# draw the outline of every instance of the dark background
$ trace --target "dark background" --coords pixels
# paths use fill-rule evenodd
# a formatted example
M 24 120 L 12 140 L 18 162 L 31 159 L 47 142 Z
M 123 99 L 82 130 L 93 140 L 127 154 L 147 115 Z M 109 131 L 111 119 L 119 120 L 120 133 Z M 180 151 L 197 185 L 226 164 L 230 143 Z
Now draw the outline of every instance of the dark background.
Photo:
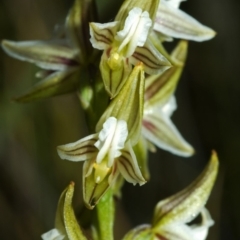
M 202 43 L 191 42 L 186 66 L 176 93 L 178 105 L 178 109 L 173 116 L 173 120 L 186 140 L 196 148 L 196 154 L 190 158 L 181 158 L 160 150 L 155 154 L 150 154 L 150 166 L 151 178 L 150 182 L 142 187 L 135 187 L 126 183 L 123 190 L 123 201 L 118 203 L 118 210 L 117 215 L 119 219 L 116 225 L 117 239 L 121 237 L 128 229 L 139 224 L 150 222 L 155 204 L 160 200 L 184 188 L 199 174 L 207 162 L 213 148 L 218 152 L 220 160 L 220 171 L 217 181 L 207 205 L 215 222 L 214 226 L 210 229 L 209 240 L 225 240 L 240 239 L 240 161 L 239 157 L 240 143 L 240 114 L 239 110 L 240 92 L 239 40 L 240 36 L 240 2 L 236 0 L 196 0 L 183 3 L 181 8 L 203 23 L 212 28 L 219 34 L 212 40 Z M 12 102 L 11 98 L 21 93 L 37 81 L 34 76 L 37 68 L 32 65 L 12 59 L 0 51 L 0 193 L 0 239 L 39 239 L 40 234 L 54 227 L 54 217 L 58 198 L 61 192 L 71 180 L 76 181 L 75 201 L 76 207 L 81 199 L 81 163 L 74 163 L 60 160 L 55 150 L 58 145 L 74 141 L 86 135 L 87 131 L 77 97 L 73 94 L 63 96 L 28 104 L 19 104 Z M 0 0 L 0 39 L 24 40 L 47 39 L 51 37 L 55 23 L 62 23 L 73 1 L 61 0 Z M 102 1 L 98 0 L 98 4 L 101 8 L 102 13 L 100 17 L 104 22 L 113 19 L 120 1 Z

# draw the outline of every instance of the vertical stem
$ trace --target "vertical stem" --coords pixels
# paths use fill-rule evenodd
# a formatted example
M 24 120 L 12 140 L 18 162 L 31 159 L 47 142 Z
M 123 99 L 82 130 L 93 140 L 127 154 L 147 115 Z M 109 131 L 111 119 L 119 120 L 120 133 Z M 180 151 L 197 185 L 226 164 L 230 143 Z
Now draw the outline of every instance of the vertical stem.
M 115 207 L 113 197 L 113 190 L 109 189 L 105 195 L 102 198 L 96 207 L 96 217 L 95 222 L 96 220 L 96 227 L 98 238 L 100 240 L 112 240 L 114 239 L 113 232 L 114 223 Z

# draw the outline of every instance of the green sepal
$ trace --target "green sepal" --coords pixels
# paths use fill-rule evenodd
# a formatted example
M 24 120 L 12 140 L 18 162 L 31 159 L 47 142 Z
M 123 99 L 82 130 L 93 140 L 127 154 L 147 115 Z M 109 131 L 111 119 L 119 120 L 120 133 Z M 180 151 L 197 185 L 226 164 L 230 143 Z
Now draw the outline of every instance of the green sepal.
M 151 226 L 149 225 L 141 225 L 133 229 L 126 234 L 122 240 L 156 240 L 155 235 L 151 230 Z
M 153 221 L 152 225 L 155 232 L 159 232 L 161 228 L 171 224 L 186 223 L 192 220 L 198 215 L 205 205 L 208 199 L 214 184 L 218 171 L 218 166 L 219 164 L 216 152 L 213 151 L 211 158 L 208 164 L 198 178 L 186 188 L 180 192 L 164 200 L 159 202 L 156 207 L 154 213 Z
M 150 174 L 148 166 L 148 145 L 147 140 L 142 136 L 141 135 L 139 142 L 135 145 L 133 149 L 137 159 L 138 165 L 145 180 L 148 181 L 150 178 Z
M 174 65 L 170 68 L 168 69 L 164 72 L 160 74 L 150 76 L 146 79 L 145 92 L 145 108 L 157 104 L 161 105 L 167 102 L 167 101 L 173 94 L 174 93 L 181 75 L 183 69 L 187 54 L 187 41 L 180 41 L 176 47 L 171 54 L 171 61 Z
M 114 98 L 119 92 L 126 81 L 132 69 L 131 65 L 128 60 L 118 55 L 119 56 L 117 57 L 122 59 L 117 61 L 120 63 L 116 68 L 112 67 L 109 61 L 109 55 L 108 57 L 107 55 L 107 51 L 104 51 L 101 60 L 100 64 L 100 68 L 102 76 L 106 91 L 107 91 L 111 98 Z M 115 54 L 111 54 L 110 57 L 113 57 L 111 56 Z
M 81 70 L 77 70 L 73 69 L 75 70 L 70 70 L 62 72 L 59 71 L 52 74 L 47 77 L 36 84 L 31 88 L 24 94 L 14 98 L 12 99 L 15 101 L 23 103 L 28 102 L 44 99 L 51 97 L 68 93 L 75 91 L 76 91 L 79 86 L 81 80 L 80 78 L 80 74 Z
M 97 205 L 99 201 L 109 189 L 114 182 L 118 175 L 118 172 L 115 165 L 111 168 L 107 170 L 108 169 L 103 169 L 103 171 L 106 170 L 104 174 L 106 174 L 105 175 L 101 181 L 102 182 L 96 183 L 96 178 L 95 173 L 97 168 L 101 167 L 103 167 L 98 164 L 99 165 L 94 165 L 95 163 L 94 164 L 95 159 L 91 160 L 89 160 L 84 162 L 83 169 L 83 196 L 85 204 L 88 209 L 92 209 Z
M 144 90 L 145 79 L 143 69 L 143 64 L 139 63 L 133 70 L 126 82 L 117 96 L 113 99 L 108 107 L 103 114 L 96 126 L 96 132 L 100 131 L 102 127 L 104 122 L 111 116 L 116 118 L 119 120 L 124 120 L 127 122 L 129 134 L 127 138 L 131 140 L 131 144 L 134 145 L 138 142 L 140 135 L 141 131 L 143 110 Z
M 75 183 L 71 182 L 68 187 L 64 190 L 60 197 L 57 210 L 55 222 L 55 228 L 59 230 L 65 237 L 64 239 L 73 240 L 87 240 L 81 229 L 75 216 L 74 211 L 72 207 L 72 201 L 74 190 L 74 184 Z

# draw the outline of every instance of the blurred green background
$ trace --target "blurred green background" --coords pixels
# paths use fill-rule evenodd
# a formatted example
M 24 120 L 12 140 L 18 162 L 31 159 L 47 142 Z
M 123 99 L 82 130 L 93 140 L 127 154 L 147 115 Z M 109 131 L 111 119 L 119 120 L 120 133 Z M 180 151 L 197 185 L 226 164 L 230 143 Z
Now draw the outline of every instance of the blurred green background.
M 150 182 L 142 187 L 135 187 L 126 183 L 123 189 L 122 201 L 117 202 L 117 211 L 118 221 L 116 225 L 116 239 L 120 239 L 127 230 L 138 224 L 150 222 L 155 204 L 160 200 L 180 190 L 190 183 L 200 172 L 208 161 L 212 148 L 218 152 L 220 160 L 220 173 L 207 206 L 216 224 L 210 229 L 209 239 L 213 240 L 240 239 L 240 161 L 239 157 L 240 143 L 240 83 L 239 79 L 240 73 L 239 61 L 240 51 L 239 47 L 240 29 L 240 2 L 236 0 L 225 1 L 221 0 L 196 0 L 183 3 L 181 8 L 203 23 L 217 31 L 217 35 L 213 40 L 202 43 L 190 43 L 187 63 L 177 91 L 178 110 L 173 114 L 173 119 L 183 136 L 196 148 L 196 154 L 190 158 L 179 158 L 161 150 L 155 154 L 151 154 L 149 163 L 151 175 Z M 23 92 L 37 81 L 34 76 L 37 68 L 30 64 L 12 59 L 1 51 L 0 56 L 1 69 L 0 82 L 0 239 L 17 239 L 24 240 L 40 239 L 40 235 L 53 227 L 57 201 L 61 192 L 71 180 L 76 181 L 76 186 L 74 203 L 77 209 L 82 198 L 81 193 L 81 163 L 74 163 L 60 160 L 56 152 L 56 146 L 75 141 L 87 134 L 86 124 L 75 93 L 29 104 L 19 104 L 10 100 Z M 73 1 L 61 0 L 0 0 L 0 39 L 23 40 L 50 39 L 55 23 L 62 23 Z M 121 1 L 98 0 L 98 4 L 101 9 L 100 20 L 105 21 L 112 20 Z

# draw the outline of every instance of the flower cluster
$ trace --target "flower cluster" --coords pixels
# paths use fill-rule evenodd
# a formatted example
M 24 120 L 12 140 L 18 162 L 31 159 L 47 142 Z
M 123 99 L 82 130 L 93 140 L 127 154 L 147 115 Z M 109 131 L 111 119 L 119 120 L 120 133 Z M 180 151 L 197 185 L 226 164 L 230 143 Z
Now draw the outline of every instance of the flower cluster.
M 177 106 L 174 94 L 186 60 L 188 44 L 187 40 L 204 41 L 214 37 L 215 32 L 179 9 L 182 0 L 148 0 L 125 0 L 112 23 L 97 23 L 91 13 L 91 1 L 76 0 L 67 17 L 61 32 L 54 39 L 47 41 L 38 41 L 16 42 L 4 40 L 2 46 L 6 53 L 13 57 L 34 63 L 43 70 L 35 75 L 43 79 L 25 94 L 16 98 L 17 101 L 26 102 L 53 96 L 73 91 L 78 91 L 82 106 L 85 111 L 91 129 L 95 129 L 94 133 L 75 142 L 59 146 L 57 150 L 60 158 L 75 162 L 84 161 L 82 177 L 83 181 L 83 194 L 85 205 L 92 210 L 107 192 L 119 184 L 119 179 L 123 178 L 129 183 L 143 185 L 148 181 L 147 156 L 147 150 L 156 151 L 156 146 L 179 156 L 188 157 L 194 153 L 194 149 L 181 135 L 171 120 L 172 113 L 176 110 Z M 157 206 L 152 226 L 141 227 L 128 234 L 124 239 L 135 239 L 138 234 L 149 234 L 160 239 L 206 239 L 198 235 L 206 236 L 208 228 L 212 223 L 207 210 L 203 208 L 212 187 L 217 171 L 216 160 L 212 160 L 207 169 L 214 168 L 211 172 L 210 183 L 206 183 L 207 189 L 204 196 L 200 195 L 205 186 L 206 178 L 178 194 L 161 202 Z M 73 226 L 56 227 L 56 228 L 44 235 L 42 239 L 63 239 L 66 235 L 70 239 L 85 239 L 85 237 L 78 238 L 76 234 L 82 235 L 80 228 L 71 234 L 75 234 L 73 238 L 65 231 Z M 194 216 L 200 213 L 202 217 L 202 223 L 197 226 L 189 226 L 185 224 L 192 220 L 186 208 L 187 204 L 192 202 L 199 192 L 199 204 L 192 204 Z M 170 55 L 163 47 L 163 41 L 172 41 L 174 37 L 181 39 Z M 69 192 L 73 193 L 73 183 L 63 194 L 61 199 L 68 196 Z M 67 206 L 70 210 L 72 222 L 76 222 L 68 201 Z M 95 74 L 88 74 L 93 65 L 96 69 Z M 98 99 L 107 99 L 103 105 Z M 65 201 L 59 200 L 63 202 L 60 207 L 61 211 Z M 62 225 L 69 224 L 67 219 Z M 102 51 L 100 58 L 98 49 Z M 209 173 L 206 169 L 203 175 Z M 183 197 L 185 202 L 179 202 Z

